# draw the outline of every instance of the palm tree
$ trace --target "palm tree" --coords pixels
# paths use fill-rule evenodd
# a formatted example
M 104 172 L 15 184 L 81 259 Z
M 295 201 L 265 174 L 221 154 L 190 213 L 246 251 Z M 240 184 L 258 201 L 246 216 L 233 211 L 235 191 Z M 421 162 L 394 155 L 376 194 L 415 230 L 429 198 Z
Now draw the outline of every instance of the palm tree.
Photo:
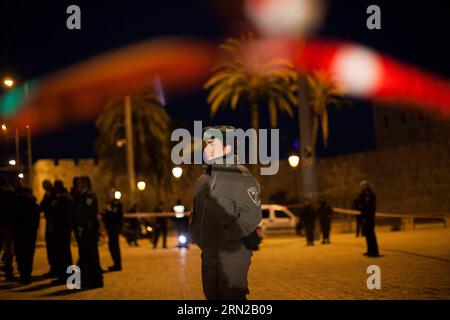
M 211 105 L 211 116 L 215 115 L 220 106 L 230 106 L 234 111 L 240 100 L 246 100 L 251 109 L 251 124 L 254 129 L 259 130 L 259 104 L 264 102 L 268 104 L 271 127 L 277 126 L 277 114 L 278 110 L 293 116 L 291 105 L 299 105 L 296 93 L 299 89 L 298 81 L 298 75 L 294 67 L 288 60 L 275 57 L 269 50 L 264 51 L 252 50 L 252 44 L 255 42 L 251 34 L 240 39 L 231 38 L 219 47 L 226 53 L 223 60 L 214 68 L 212 77 L 205 83 L 204 88 L 210 90 L 207 100 Z
M 312 147 L 314 152 L 316 145 L 319 128 L 319 124 L 321 124 L 323 141 L 324 146 L 327 146 L 329 134 L 328 112 L 327 107 L 333 105 L 338 107 L 347 102 L 342 99 L 345 91 L 336 82 L 331 79 L 329 75 L 321 71 L 316 71 L 312 74 L 307 76 L 307 81 L 311 108 L 313 116 L 312 135 Z
M 169 131 L 169 125 L 170 119 L 166 111 L 152 88 L 147 87 L 131 95 L 132 105 L 132 115 L 135 162 L 135 168 L 137 175 L 144 175 L 156 189 L 158 193 L 158 199 L 163 195 L 159 192 L 168 192 L 171 187 Z M 120 97 L 110 101 L 104 110 L 97 118 L 96 125 L 99 131 L 99 135 L 95 143 L 95 149 L 98 155 L 102 159 L 103 169 L 111 172 L 113 177 L 117 174 L 126 174 L 125 148 L 121 148 L 125 143 L 125 126 L 124 99 Z

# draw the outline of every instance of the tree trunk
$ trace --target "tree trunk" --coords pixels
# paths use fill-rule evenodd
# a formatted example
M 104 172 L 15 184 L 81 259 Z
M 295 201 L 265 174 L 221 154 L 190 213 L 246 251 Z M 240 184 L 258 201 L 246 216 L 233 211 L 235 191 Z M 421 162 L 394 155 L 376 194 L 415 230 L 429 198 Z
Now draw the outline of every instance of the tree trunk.
M 309 100 L 309 91 L 305 75 L 301 79 L 299 98 L 300 106 L 299 104 L 300 147 L 300 151 L 309 147 L 313 154 L 308 158 L 301 158 L 302 193 L 304 198 L 309 197 L 314 201 L 318 199 L 317 177 L 316 170 L 315 147 L 313 144 L 313 134 L 311 126 L 312 122 L 312 112 Z

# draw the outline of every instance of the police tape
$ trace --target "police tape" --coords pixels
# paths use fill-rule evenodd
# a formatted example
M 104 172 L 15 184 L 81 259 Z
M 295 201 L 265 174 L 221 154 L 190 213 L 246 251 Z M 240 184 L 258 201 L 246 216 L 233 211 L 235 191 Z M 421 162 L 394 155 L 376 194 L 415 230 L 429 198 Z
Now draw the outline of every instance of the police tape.
M 133 213 L 126 213 L 124 214 L 124 218 L 146 218 L 167 217 L 177 217 L 177 218 L 186 216 L 190 216 L 191 212 L 192 211 L 186 211 L 182 213 L 172 212 L 153 212 Z
M 440 214 L 432 213 L 392 213 L 380 212 L 376 211 L 375 215 L 380 217 L 397 218 L 407 218 L 438 219 L 438 220 L 442 219 L 446 219 L 450 218 L 450 213 L 444 213 Z M 360 215 L 361 213 L 359 210 L 345 209 L 344 208 L 332 207 L 333 212 L 336 213 L 352 215 Z M 302 208 L 304 204 L 292 204 L 284 206 L 289 209 L 294 208 Z

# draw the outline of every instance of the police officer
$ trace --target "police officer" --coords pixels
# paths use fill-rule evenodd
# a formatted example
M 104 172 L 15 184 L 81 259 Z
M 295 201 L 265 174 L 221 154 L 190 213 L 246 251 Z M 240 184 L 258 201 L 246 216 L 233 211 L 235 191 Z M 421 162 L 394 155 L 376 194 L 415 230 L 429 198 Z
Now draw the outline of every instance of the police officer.
M 4 263 L 5 280 L 9 281 L 15 281 L 19 280 L 13 275 L 13 259 L 14 255 L 13 244 L 13 240 L 14 236 L 13 231 L 13 218 L 15 214 L 15 190 L 6 177 L 0 174 L 0 202 L 2 206 L 2 210 L 0 212 L 0 233 L 3 241 L 2 245 L 3 251 L 2 260 Z
M 103 287 L 103 278 L 98 249 L 99 223 L 97 218 L 98 208 L 97 198 L 91 187 L 90 178 L 84 175 L 80 180 L 81 188 L 77 208 L 76 217 L 80 242 L 80 246 L 79 250 L 80 254 L 79 260 L 81 272 L 81 285 L 82 289 L 97 288 Z
M 318 217 L 319 217 L 322 234 L 323 235 L 322 244 L 329 244 L 330 242 L 329 238 L 331 227 L 331 218 L 333 211 L 332 209 L 324 199 L 320 199 L 319 202 L 319 206 L 317 210 Z
M 305 203 L 301 210 L 301 219 L 303 220 L 303 224 L 305 228 L 307 241 L 307 246 L 313 246 L 314 244 L 314 233 L 316 216 L 316 212 L 312 204 L 310 196 L 305 199 Z
M 81 178 L 79 177 L 74 177 L 72 182 L 72 186 L 70 192 L 71 197 L 73 198 L 74 202 L 75 205 L 73 214 L 71 218 L 71 227 L 75 237 L 78 248 L 79 248 L 80 238 L 79 240 L 78 228 L 76 223 L 76 219 L 75 214 L 77 211 L 77 206 L 79 203 L 79 197 L 81 190 Z M 80 264 L 78 260 L 77 265 L 79 265 Z
M 360 183 L 361 188 L 362 188 L 358 198 L 358 204 L 362 217 L 363 231 L 365 235 L 366 239 L 367 247 L 367 252 L 363 254 L 370 257 L 380 257 L 375 232 L 375 224 L 376 202 L 376 197 L 369 184 L 368 181 L 365 180 Z
M 121 202 L 115 198 L 115 189 L 110 189 L 107 196 L 108 198 L 108 202 L 105 208 L 102 213 L 103 220 L 108 234 L 108 241 L 109 249 L 111 256 L 113 260 L 113 265 L 107 268 L 110 271 L 118 271 L 122 270 L 121 257 L 119 242 L 119 236 L 122 229 L 123 219 L 123 208 Z
M 45 232 L 45 241 L 46 245 L 47 257 L 50 269 L 44 276 L 51 277 L 57 277 L 56 266 L 56 256 L 57 256 L 55 248 L 56 244 L 54 229 L 52 218 L 54 211 L 53 206 L 55 199 L 54 190 L 52 184 L 49 180 L 45 180 L 42 182 L 42 186 L 45 192 L 42 200 L 39 206 L 40 211 L 44 213 L 46 223 Z
M 36 198 L 32 194 L 32 188 L 24 187 L 22 182 L 19 179 L 16 184 L 15 214 L 13 218 L 14 247 L 15 251 L 18 268 L 20 275 L 19 281 L 23 284 L 30 284 L 32 281 L 32 273 L 33 261 L 35 250 L 37 230 L 39 225 L 39 208 L 36 202 Z
M 206 299 L 234 299 L 245 300 L 249 292 L 247 278 L 253 249 L 255 245 L 251 240 L 261 219 L 260 186 L 251 174 L 244 166 L 237 164 L 237 160 L 232 151 L 232 146 L 226 144 L 226 134 L 233 133 L 234 127 L 221 126 L 204 129 L 203 139 L 205 144 L 204 157 L 207 164 L 203 173 L 196 182 L 194 203 L 189 228 L 190 235 L 192 242 L 198 245 L 202 251 L 202 279 L 203 289 Z
M 52 203 L 53 218 L 52 216 L 53 223 L 55 244 L 55 270 L 57 278 L 51 284 L 62 284 L 66 283 L 67 275 L 67 267 L 72 265 L 72 258 L 70 245 L 71 243 L 71 226 L 72 218 L 74 215 L 75 205 L 73 197 L 69 193 L 61 180 L 56 180 L 54 183 L 54 200 Z

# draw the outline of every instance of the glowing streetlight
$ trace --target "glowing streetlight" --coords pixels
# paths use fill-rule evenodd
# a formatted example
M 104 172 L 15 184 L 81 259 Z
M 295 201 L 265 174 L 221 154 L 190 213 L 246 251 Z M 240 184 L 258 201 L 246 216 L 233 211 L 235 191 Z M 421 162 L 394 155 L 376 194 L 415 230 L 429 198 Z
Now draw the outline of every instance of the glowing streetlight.
M 116 200 L 120 200 L 121 198 L 121 192 L 119 191 L 115 191 L 114 196 L 114 197 Z
M 185 245 L 187 241 L 187 239 L 185 235 L 180 235 L 178 238 L 180 246 L 181 245 Z
M 5 78 L 3 82 L 5 86 L 9 88 L 13 87 L 14 83 L 14 82 L 15 81 L 10 78 Z
M 24 174 L 23 173 L 19 173 L 18 176 L 21 180 L 22 179 L 24 178 Z
M 16 160 L 10 160 L 9 163 L 11 166 L 15 166 L 16 164 Z
M 7 126 L 4 124 L 2 124 L 1 127 L 2 131 L 6 131 L 7 130 Z
M 300 160 L 300 157 L 296 155 L 293 155 L 289 156 L 288 160 L 289 164 L 292 168 L 296 168 L 299 164 Z
M 146 183 L 144 181 L 140 181 L 137 183 L 137 187 L 139 191 L 144 191 L 146 187 Z
M 183 171 L 181 167 L 175 167 L 172 169 L 172 173 L 175 178 L 180 178 L 183 172 Z
M 126 140 L 124 139 L 119 139 L 116 141 L 116 145 L 119 149 L 120 148 L 126 145 Z

